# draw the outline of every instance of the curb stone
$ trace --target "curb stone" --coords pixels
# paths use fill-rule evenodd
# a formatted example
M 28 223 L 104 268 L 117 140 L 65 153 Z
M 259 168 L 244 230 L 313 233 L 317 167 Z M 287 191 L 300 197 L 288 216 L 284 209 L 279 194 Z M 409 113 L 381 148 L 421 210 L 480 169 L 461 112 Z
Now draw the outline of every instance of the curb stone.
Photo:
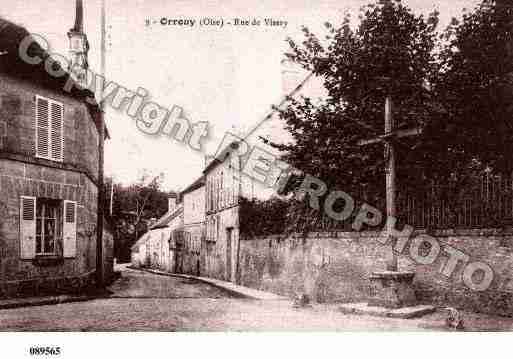
M 163 271 L 145 268 L 139 268 L 128 266 L 130 269 L 142 271 L 159 275 L 196 280 L 200 282 L 208 284 L 225 291 L 235 296 L 248 299 L 261 300 L 290 300 L 290 298 L 259 290 L 238 285 L 224 281 L 215 279 L 184 274 L 180 274 L 164 272 Z

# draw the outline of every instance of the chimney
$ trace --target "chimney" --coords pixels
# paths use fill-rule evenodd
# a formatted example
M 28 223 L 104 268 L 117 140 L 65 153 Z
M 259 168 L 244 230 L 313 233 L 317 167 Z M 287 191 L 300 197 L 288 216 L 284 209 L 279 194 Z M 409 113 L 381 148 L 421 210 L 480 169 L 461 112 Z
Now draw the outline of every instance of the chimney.
M 87 84 L 88 57 L 89 45 L 86 34 L 85 35 L 83 24 L 83 0 L 76 0 L 75 5 L 75 20 L 73 28 L 70 29 L 67 34 L 69 39 L 69 52 L 70 60 L 68 69 L 72 77 L 81 87 L 86 88 Z
M 168 212 L 171 212 L 175 210 L 176 206 L 177 198 L 175 197 L 168 197 Z

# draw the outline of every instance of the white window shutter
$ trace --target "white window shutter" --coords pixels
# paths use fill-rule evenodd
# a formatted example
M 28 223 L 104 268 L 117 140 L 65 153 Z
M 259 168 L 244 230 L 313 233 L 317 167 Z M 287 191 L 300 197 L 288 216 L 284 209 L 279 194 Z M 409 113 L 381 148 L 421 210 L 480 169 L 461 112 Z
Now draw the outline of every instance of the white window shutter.
M 50 130 L 49 115 L 49 101 L 46 99 L 40 97 L 36 97 L 36 156 L 44 158 L 49 158 L 50 152 L 49 147 L 50 143 L 49 128 Z
M 51 159 L 58 161 L 62 161 L 63 157 L 63 106 L 60 104 L 52 101 L 50 104 L 50 125 L 51 123 L 50 140 L 51 145 L 50 148 L 50 155 Z
M 21 196 L 20 199 L 20 257 L 23 259 L 34 259 L 36 252 L 36 197 Z
M 66 258 L 72 258 L 76 256 L 76 233 L 77 211 L 77 206 L 76 202 L 72 201 L 64 200 L 63 217 L 63 256 Z

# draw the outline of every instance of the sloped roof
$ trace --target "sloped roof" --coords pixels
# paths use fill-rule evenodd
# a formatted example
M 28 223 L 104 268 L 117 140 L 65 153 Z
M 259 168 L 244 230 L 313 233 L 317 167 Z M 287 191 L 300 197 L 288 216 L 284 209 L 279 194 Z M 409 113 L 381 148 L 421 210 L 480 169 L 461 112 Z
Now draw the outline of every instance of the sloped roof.
M 131 247 L 132 250 L 139 246 L 143 244 L 150 238 L 149 236 L 149 232 L 147 232 L 143 234 Z
M 168 226 L 172 221 L 174 219 L 183 213 L 183 206 L 180 205 L 180 206 L 176 208 L 173 212 L 168 212 L 161 217 L 154 225 L 150 227 L 150 231 L 156 229 L 164 228 Z
M 205 185 L 205 180 L 204 176 L 201 176 L 201 177 L 194 181 L 194 182 L 181 192 L 181 194 L 182 196 L 187 193 L 191 192 Z
M 230 151 L 229 147 L 231 147 L 233 151 L 234 150 L 238 148 L 240 141 L 234 141 L 227 145 L 221 153 L 217 156 L 213 158 L 203 171 L 203 174 L 207 174 L 209 172 L 215 167 L 225 161 L 231 151 Z M 222 157 L 221 159 L 218 157 Z
M 0 73 L 4 73 L 16 78 L 38 84 L 43 87 L 77 99 L 85 103 L 88 107 L 94 122 L 98 129 L 102 117 L 100 107 L 96 104 L 90 104 L 86 99 L 90 98 L 94 99 L 94 94 L 90 91 L 86 89 L 80 89 L 75 86 L 69 91 L 64 90 L 65 85 L 69 80 L 73 81 L 70 75 L 65 68 L 66 74 L 60 77 L 52 77 L 45 69 L 45 60 L 50 56 L 37 42 L 25 28 L 0 17 Z M 23 40 L 28 37 L 34 39 L 27 51 L 28 55 L 33 57 L 38 56 L 43 60 L 40 64 L 34 65 L 26 63 L 19 55 L 19 46 Z M 106 138 L 110 137 L 106 128 Z

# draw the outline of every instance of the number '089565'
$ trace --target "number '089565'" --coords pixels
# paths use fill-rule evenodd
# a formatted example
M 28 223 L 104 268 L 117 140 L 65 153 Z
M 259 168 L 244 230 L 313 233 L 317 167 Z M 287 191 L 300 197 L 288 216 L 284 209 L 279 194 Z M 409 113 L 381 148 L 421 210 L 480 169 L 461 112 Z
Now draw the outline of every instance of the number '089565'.
M 47 356 L 51 355 L 55 355 L 56 356 L 61 354 L 61 348 L 57 346 L 45 346 L 47 347 L 39 346 L 33 346 L 35 347 L 30 347 L 29 351 L 30 355 L 36 356 L 41 355 Z

